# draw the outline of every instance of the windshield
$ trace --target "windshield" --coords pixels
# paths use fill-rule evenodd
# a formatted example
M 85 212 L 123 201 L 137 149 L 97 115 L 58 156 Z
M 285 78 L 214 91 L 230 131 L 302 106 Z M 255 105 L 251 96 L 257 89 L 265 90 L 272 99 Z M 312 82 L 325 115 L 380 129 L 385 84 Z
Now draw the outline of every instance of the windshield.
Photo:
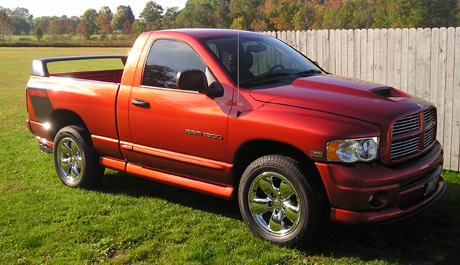
M 323 73 L 321 70 L 305 57 L 294 49 L 280 41 L 274 38 L 263 35 L 247 35 L 243 34 L 239 36 L 239 79 L 241 87 L 248 88 L 252 88 L 259 85 L 272 84 L 287 80 L 291 80 L 291 82 L 296 78 L 314 75 Z M 238 66 L 237 68 L 238 35 L 205 38 L 201 41 L 210 49 L 232 77 L 236 83 Z

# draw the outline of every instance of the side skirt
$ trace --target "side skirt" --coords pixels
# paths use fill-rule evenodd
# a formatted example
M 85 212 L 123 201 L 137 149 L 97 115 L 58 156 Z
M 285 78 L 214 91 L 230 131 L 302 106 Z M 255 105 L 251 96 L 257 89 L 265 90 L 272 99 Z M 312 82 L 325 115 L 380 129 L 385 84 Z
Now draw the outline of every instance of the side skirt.
M 136 164 L 128 163 L 122 160 L 104 157 L 101 157 L 100 162 L 103 166 L 117 170 L 124 171 L 129 174 L 149 179 L 166 184 L 214 196 L 226 199 L 231 201 L 234 188 L 230 186 L 225 186 L 201 181 L 180 176 L 158 171 L 140 166 Z

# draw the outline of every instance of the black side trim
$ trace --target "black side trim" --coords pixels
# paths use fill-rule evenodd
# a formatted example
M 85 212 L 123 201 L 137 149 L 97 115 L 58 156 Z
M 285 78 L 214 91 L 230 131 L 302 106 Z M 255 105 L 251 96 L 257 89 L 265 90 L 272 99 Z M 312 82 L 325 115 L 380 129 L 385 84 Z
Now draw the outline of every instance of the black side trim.
M 31 104 L 32 104 L 33 112 L 34 112 L 38 122 L 44 123 L 47 122 L 51 114 L 54 109 L 47 94 L 46 89 L 33 88 L 29 87 L 27 89 Z

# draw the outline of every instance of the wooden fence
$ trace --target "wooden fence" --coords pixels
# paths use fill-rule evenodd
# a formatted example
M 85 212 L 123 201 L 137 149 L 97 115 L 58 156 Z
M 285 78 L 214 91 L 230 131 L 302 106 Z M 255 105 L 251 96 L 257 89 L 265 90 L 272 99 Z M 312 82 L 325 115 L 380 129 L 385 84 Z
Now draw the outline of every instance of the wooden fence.
M 438 109 L 438 123 L 437 138 L 442 143 L 444 150 L 444 168 L 459 172 L 460 128 L 460 28 L 455 28 L 405 29 L 378 29 L 334 30 L 263 32 L 289 44 L 313 60 L 317 61 L 325 70 L 334 74 L 366 80 L 398 88 L 407 93 L 421 97 L 435 104 Z

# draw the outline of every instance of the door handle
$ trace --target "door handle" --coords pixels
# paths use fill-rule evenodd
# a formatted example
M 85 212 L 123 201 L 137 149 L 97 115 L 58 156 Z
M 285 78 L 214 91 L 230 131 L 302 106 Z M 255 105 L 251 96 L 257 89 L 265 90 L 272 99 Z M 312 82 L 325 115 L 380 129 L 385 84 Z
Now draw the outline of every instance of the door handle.
M 149 101 L 141 100 L 137 99 L 133 99 L 132 102 L 133 105 L 136 106 L 143 108 L 149 108 L 150 106 Z

